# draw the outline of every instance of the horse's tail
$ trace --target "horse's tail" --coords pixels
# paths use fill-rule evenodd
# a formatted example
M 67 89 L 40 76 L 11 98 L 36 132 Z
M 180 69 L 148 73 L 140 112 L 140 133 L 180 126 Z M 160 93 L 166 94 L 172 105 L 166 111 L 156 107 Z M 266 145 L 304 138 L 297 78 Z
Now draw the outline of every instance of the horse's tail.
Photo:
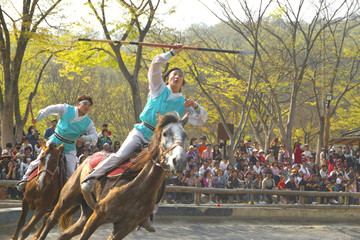
M 71 221 L 72 217 L 76 212 L 80 210 L 80 206 L 74 206 L 68 210 L 63 214 L 61 215 L 60 220 L 60 225 L 63 231 L 68 228 L 68 227 L 72 225 Z

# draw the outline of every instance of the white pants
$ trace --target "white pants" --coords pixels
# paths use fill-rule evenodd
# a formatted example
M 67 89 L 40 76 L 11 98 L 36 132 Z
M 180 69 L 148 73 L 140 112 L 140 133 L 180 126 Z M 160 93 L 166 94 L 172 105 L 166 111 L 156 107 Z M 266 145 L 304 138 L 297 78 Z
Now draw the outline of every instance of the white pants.
M 135 128 L 129 133 L 129 134 L 120 148 L 117 152 L 112 154 L 99 163 L 99 165 L 87 176 L 86 180 L 92 178 L 96 178 L 100 177 L 104 175 L 110 170 L 115 167 L 121 164 L 121 161 L 125 160 L 128 157 L 138 148 L 150 142 L 143 136 L 143 135 L 140 131 Z
M 65 161 L 66 167 L 66 179 L 69 179 L 74 172 L 75 171 L 76 161 L 77 159 L 76 154 L 76 150 L 73 150 L 69 152 L 71 153 L 65 153 L 66 163 Z M 40 153 L 37 158 L 38 159 L 36 159 L 30 163 L 30 164 L 22 179 L 22 181 L 26 181 L 33 170 L 37 168 L 40 162 L 40 156 L 42 155 L 43 151 L 42 149 Z

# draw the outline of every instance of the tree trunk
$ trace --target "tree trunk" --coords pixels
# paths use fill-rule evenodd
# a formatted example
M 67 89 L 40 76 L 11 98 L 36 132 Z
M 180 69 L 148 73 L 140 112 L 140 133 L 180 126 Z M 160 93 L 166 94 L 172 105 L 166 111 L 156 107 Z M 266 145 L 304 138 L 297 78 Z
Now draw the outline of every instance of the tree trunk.
M 323 139 L 324 133 L 324 126 L 325 120 L 324 116 L 320 116 L 319 126 L 318 137 L 317 147 L 315 163 L 319 165 L 320 165 L 320 155 L 321 149 L 324 145 Z

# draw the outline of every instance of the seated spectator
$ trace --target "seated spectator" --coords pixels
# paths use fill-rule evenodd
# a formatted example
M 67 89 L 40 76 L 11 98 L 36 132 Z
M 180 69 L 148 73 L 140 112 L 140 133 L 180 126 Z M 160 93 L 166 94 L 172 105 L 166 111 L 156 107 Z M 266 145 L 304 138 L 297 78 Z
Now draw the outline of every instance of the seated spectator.
M 329 192 L 331 188 L 331 183 L 330 185 L 329 181 L 327 177 L 326 178 L 322 178 L 322 180 L 320 184 L 320 191 L 327 192 Z M 323 204 L 326 202 L 323 200 L 327 200 L 327 203 L 330 203 L 330 198 L 328 197 L 323 197 L 319 198 L 321 199 L 320 203 Z
M 194 170 L 192 169 L 188 169 L 187 172 L 184 182 L 184 186 L 195 187 L 196 179 L 194 174 Z M 186 204 L 195 202 L 194 201 L 194 193 L 185 193 L 185 199 L 184 203 Z
M 228 164 L 227 168 L 224 172 L 224 176 L 227 180 L 228 178 L 231 174 L 234 169 L 232 164 Z
M 7 142 L 9 143 L 6 143 L 5 149 L 2 150 L 2 155 L 7 155 L 12 157 L 14 156 L 13 149 L 12 150 L 13 144 L 11 142 Z
M 320 184 L 316 175 L 315 174 L 311 174 L 310 178 L 306 183 L 305 187 L 305 191 L 319 191 L 320 189 Z M 312 204 L 316 204 L 316 197 L 314 196 L 310 196 L 309 199 Z
M 286 190 L 286 186 L 285 183 L 287 178 L 285 177 L 287 176 L 282 175 L 279 182 L 277 186 L 280 191 Z M 286 197 L 283 201 L 284 204 L 288 203 L 287 202 Z M 279 202 L 279 197 L 281 196 L 278 196 L 278 200 Z
M 82 163 L 90 154 L 90 149 L 88 148 L 83 148 L 83 151 L 81 155 L 79 156 L 78 161 L 76 165 L 76 168 L 78 168 Z
M 238 178 L 238 173 L 237 171 L 233 169 L 230 176 L 228 177 L 227 182 L 227 188 L 230 189 L 235 189 L 243 187 L 243 185 L 241 185 L 241 182 Z M 237 194 L 233 194 L 233 203 L 235 203 L 239 202 L 239 195 Z
M 103 151 L 108 152 L 110 151 L 110 147 L 108 143 L 104 143 L 103 146 Z
M 209 170 L 210 172 L 211 170 L 212 169 L 208 166 L 210 165 L 209 162 L 205 161 L 204 160 L 203 164 L 199 169 L 199 173 L 202 179 L 204 176 L 205 171 Z
M 225 171 L 227 168 L 229 164 L 229 160 L 228 156 L 224 156 L 222 159 L 221 163 L 220 161 L 220 166 L 219 166 L 222 171 Z
M 102 132 L 103 137 L 100 140 L 103 147 L 105 143 L 107 143 L 110 149 L 112 144 L 112 143 L 111 139 L 109 135 L 109 131 L 107 129 L 103 129 Z
M 113 148 L 115 153 L 120 149 L 121 145 L 119 141 L 115 141 L 114 144 Z
M 9 161 L 7 167 L 3 173 L 5 174 L 5 179 L 8 180 L 19 180 L 20 178 L 20 176 L 18 174 L 18 170 L 13 161 Z M 12 199 L 21 199 L 20 195 L 19 193 L 15 187 L 8 187 L 7 189 L 8 197 Z
M 333 192 L 339 192 L 338 185 L 336 181 L 337 180 L 332 180 L 331 183 L 330 191 Z M 338 198 L 336 197 L 333 198 L 331 198 L 330 201 L 332 204 L 338 204 Z
M 319 173 L 320 173 L 320 175 L 321 179 L 328 178 L 329 174 L 327 165 L 323 164 L 322 166 L 321 164 L 321 169 Z
M 223 174 L 223 170 L 222 172 L 221 170 L 217 172 L 217 174 L 214 179 L 215 184 L 215 188 L 220 188 L 224 189 L 226 186 L 227 181 Z M 225 194 L 216 194 L 215 197 L 215 202 L 218 203 L 226 203 L 228 199 L 228 196 Z
M 48 140 L 51 135 L 55 133 L 56 126 L 57 124 L 57 119 L 56 121 L 55 119 L 51 121 L 51 126 L 48 128 L 46 130 L 44 134 L 44 139 Z
M 307 167 L 307 162 L 306 160 L 302 160 L 302 163 L 299 171 L 303 173 L 305 175 L 310 176 L 310 172 Z
M 177 176 L 170 176 L 167 183 L 170 186 L 182 186 L 183 184 L 182 179 L 183 181 L 183 175 L 179 175 Z M 181 193 L 174 192 L 171 192 L 167 193 L 167 194 L 169 198 L 170 198 L 169 203 L 181 203 L 181 199 L 183 194 Z
M 264 152 L 262 149 L 260 149 L 258 158 L 259 158 L 260 163 L 264 164 L 265 161 Z
M 252 189 L 253 181 L 253 176 L 251 172 L 247 172 L 245 176 L 244 185 L 245 189 Z M 247 204 L 251 204 L 251 198 L 250 194 L 246 194 L 246 201 L 249 203 Z
M 275 186 L 275 182 L 272 178 L 272 174 L 271 170 L 269 170 L 265 172 L 266 176 L 266 177 L 262 182 L 262 189 L 265 190 L 275 190 L 276 184 Z M 266 196 L 271 204 L 272 202 L 273 204 L 272 196 L 273 195 L 266 195 Z
M 291 173 L 290 178 L 286 183 L 286 189 L 289 190 L 299 190 L 299 186 L 296 182 L 295 180 L 295 176 L 296 175 L 292 174 Z M 292 196 L 287 196 L 287 202 L 292 204 L 297 203 L 296 198 L 296 196 L 290 195 Z
M 357 189 L 357 181 L 354 177 L 350 182 L 351 182 L 349 186 L 349 192 L 358 192 Z M 352 205 L 358 205 L 358 198 L 356 197 L 350 197 L 349 200 L 349 204 Z
M 260 165 L 260 161 L 257 161 L 254 167 L 253 166 L 254 172 L 254 173 L 257 177 L 257 175 L 261 175 L 261 171 L 262 169 Z
M 28 137 L 24 137 L 22 141 L 22 145 L 21 146 L 24 150 L 26 147 L 30 147 L 33 152 L 33 147 L 29 142 Z
M 203 183 L 204 187 L 207 188 L 213 188 L 214 186 L 214 177 L 211 172 L 211 170 L 206 170 L 204 174 Z M 209 202 L 207 202 L 211 204 L 215 202 L 212 201 L 212 195 L 214 194 L 208 194 L 209 198 Z
M 212 175 L 215 176 L 216 176 L 216 173 L 220 171 L 221 171 L 220 168 L 220 162 L 219 161 L 215 161 L 214 166 L 211 170 L 212 171 Z

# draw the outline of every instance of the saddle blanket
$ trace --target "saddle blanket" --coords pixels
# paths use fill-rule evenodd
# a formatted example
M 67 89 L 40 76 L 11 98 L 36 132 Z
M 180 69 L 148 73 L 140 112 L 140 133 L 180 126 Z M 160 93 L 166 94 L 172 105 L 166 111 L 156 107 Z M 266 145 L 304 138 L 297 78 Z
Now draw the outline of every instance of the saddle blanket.
M 102 152 L 97 152 L 93 154 L 93 155 L 89 160 L 88 164 L 91 169 L 94 170 L 94 169 L 104 158 L 108 156 L 109 155 Z M 129 160 L 112 170 L 111 171 L 107 176 L 109 178 L 113 178 L 117 177 L 123 173 L 133 161 Z
M 28 181 L 29 181 L 38 175 L 38 168 L 35 168 L 32 172 L 27 180 Z

